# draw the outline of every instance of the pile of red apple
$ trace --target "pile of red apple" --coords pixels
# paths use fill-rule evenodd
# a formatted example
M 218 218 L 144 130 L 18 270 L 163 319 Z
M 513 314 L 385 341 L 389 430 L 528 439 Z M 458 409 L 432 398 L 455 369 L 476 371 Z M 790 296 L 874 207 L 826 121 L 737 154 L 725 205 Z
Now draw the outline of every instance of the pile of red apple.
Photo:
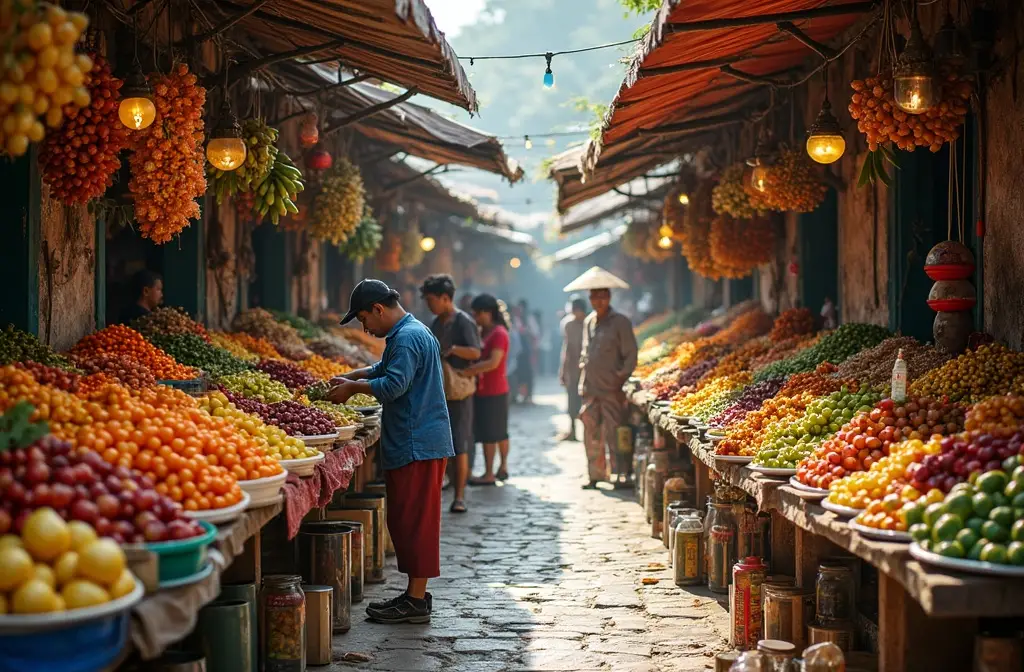
M 1019 430 L 1009 436 L 995 436 L 986 432 L 971 432 L 945 437 L 941 440 L 939 454 L 925 455 L 920 463 L 909 464 L 906 471 L 907 481 L 921 493 L 936 487 L 947 493 L 958 483 L 967 480 L 971 473 L 992 471 L 1009 467 L 1008 472 L 1012 472 L 1016 459 L 1009 465 L 1003 463 L 1008 459 L 1024 455 L 1024 432 Z
M 78 520 L 91 524 L 100 536 L 110 537 L 119 543 L 142 543 L 185 539 L 203 534 L 204 530 L 198 523 L 186 517 L 181 506 L 169 498 L 156 492 L 151 479 L 127 468 L 108 464 L 95 452 L 75 452 L 70 444 L 47 435 L 30 446 L 0 453 L 0 535 L 11 531 L 20 533 L 24 521 L 33 510 L 51 506 L 65 521 Z

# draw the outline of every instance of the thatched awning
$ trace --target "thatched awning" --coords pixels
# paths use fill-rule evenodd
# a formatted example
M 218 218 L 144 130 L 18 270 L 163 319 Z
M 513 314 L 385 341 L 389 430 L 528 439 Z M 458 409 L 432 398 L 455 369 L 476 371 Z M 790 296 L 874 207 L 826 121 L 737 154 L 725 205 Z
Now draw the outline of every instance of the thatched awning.
M 381 79 L 455 105 L 474 113 L 478 107 L 475 93 L 453 50 L 438 29 L 424 0 L 273 0 L 267 3 L 256 0 L 210 0 L 215 9 L 206 17 L 215 24 L 244 14 L 257 3 L 261 7 L 231 26 L 232 33 L 239 34 L 266 54 L 290 52 L 298 48 L 333 45 L 316 52 L 316 60 L 335 55 L 347 69 L 371 74 Z
M 661 209 L 665 195 L 678 178 L 675 174 L 662 177 L 643 178 L 627 183 L 615 191 L 606 193 L 575 206 L 559 218 L 559 232 L 563 234 L 569 233 L 601 222 L 631 209 L 656 210 Z
M 600 141 L 589 148 L 581 164 L 584 174 L 599 174 L 625 150 L 631 154 L 642 154 L 654 147 L 669 145 L 695 135 L 743 123 L 764 107 L 771 79 L 790 84 L 798 80 L 797 70 L 812 56 L 820 47 L 826 54 L 832 48 L 827 44 L 846 31 L 872 8 L 872 3 L 852 0 L 689 0 L 664 0 L 646 37 L 638 45 L 626 77 L 608 111 L 601 132 Z
M 560 214 L 567 213 L 573 207 L 607 193 L 673 160 L 679 153 L 662 147 L 636 148 L 623 148 L 617 154 L 617 159 L 585 176 L 581 164 L 591 150 L 593 143 L 589 142 L 584 146 L 567 151 L 555 157 L 549 169 L 549 178 L 556 182 L 558 189 L 556 208 Z
M 618 242 L 628 229 L 628 224 L 622 224 L 578 242 L 562 248 L 551 255 L 551 261 L 555 263 L 570 261 L 577 261 L 587 258 L 598 251 Z

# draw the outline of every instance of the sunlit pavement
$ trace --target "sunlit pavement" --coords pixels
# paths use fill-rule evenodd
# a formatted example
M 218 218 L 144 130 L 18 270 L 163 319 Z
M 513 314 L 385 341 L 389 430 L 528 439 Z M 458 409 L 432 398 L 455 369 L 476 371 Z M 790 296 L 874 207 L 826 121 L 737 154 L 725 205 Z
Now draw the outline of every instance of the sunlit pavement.
M 335 662 L 329 670 L 350 670 L 485 672 L 545 670 L 687 671 L 713 669 L 713 655 L 725 648 L 729 617 L 713 595 L 703 589 L 683 590 L 673 584 L 663 543 L 653 538 L 632 493 L 579 490 L 587 472 L 584 453 L 580 443 L 557 443 L 553 437 L 565 427 L 565 397 L 553 380 L 540 382 L 534 405 L 512 407 L 510 481 L 501 487 L 470 488 L 467 515 L 448 514 L 451 492 L 445 493 L 441 578 L 430 582 L 435 607 L 431 625 L 379 625 L 365 621 L 365 603 L 404 590 L 404 579 L 389 558 L 388 585 L 371 586 L 364 603 L 353 606 L 352 631 L 334 638 L 335 661 L 350 652 L 369 656 L 369 662 Z M 644 578 L 661 579 L 656 585 L 641 585 Z

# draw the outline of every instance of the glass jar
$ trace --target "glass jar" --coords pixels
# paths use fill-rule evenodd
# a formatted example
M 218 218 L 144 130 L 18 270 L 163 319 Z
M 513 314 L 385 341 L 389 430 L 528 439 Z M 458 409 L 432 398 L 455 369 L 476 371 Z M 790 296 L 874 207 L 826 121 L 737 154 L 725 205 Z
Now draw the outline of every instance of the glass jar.
M 816 611 L 818 624 L 825 627 L 829 627 L 846 624 L 853 620 L 855 607 L 855 584 L 852 570 L 848 565 L 834 564 L 820 564 L 816 581 Z
M 269 575 L 263 577 L 259 598 L 260 672 L 305 672 L 305 597 L 301 588 L 302 578 L 296 575 Z
M 761 654 L 763 659 L 766 663 L 768 672 L 791 672 L 793 668 L 796 651 L 796 647 L 793 643 L 781 640 L 767 639 L 757 642 L 757 651 Z
M 738 561 L 737 536 L 737 523 L 733 514 L 731 504 L 709 500 L 709 508 L 704 527 L 705 531 L 705 547 L 708 587 L 713 593 L 728 593 L 733 565 Z
M 677 515 L 677 521 L 672 533 L 674 538 L 673 545 L 673 573 L 674 581 L 677 586 L 697 585 L 703 581 L 703 565 L 704 561 L 703 540 L 704 528 L 703 523 L 697 511 L 690 509 Z

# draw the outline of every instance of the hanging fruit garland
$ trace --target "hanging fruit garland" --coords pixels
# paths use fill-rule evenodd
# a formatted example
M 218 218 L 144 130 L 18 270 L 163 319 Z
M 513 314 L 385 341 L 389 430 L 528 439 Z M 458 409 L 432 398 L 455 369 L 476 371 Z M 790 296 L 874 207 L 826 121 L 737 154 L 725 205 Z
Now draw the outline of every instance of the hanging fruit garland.
M 129 159 L 132 175 L 128 186 L 135 206 L 135 217 L 142 235 L 158 244 L 166 243 L 201 215 L 197 200 L 206 190 L 203 121 L 202 117 L 206 93 L 186 64 L 177 64 L 168 75 L 153 74 L 149 77 L 155 96 L 156 120 L 150 127 L 136 134 L 133 151 Z
M 827 188 L 818 175 L 814 165 L 804 151 L 792 150 L 784 150 L 776 163 L 769 169 L 765 182 L 764 201 L 768 208 L 781 212 L 790 211 L 804 213 L 814 211 L 824 199 Z
M 708 239 L 710 256 L 724 277 L 735 279 L 745 277 L 759 266 L 770 262 L 773 258 L 775 242 L 775 228 L 771 220 L 764 218 L 757 218 L 753 220 L 741 220 L 725 215 L 720 215 L 711 222 Z
M 80 108 L 72 103 L 63 107 L 64 120 L 60 127 L 47 135 L 38 152 L 43 182 L 48 186 L 52 197 L 66 204 L 83 204 L 102 195 L 113 183 L 113 178 L 121 164 L 117 154 L 128 145 L 127 129 L 119 122 L 118 111 L 122 81 L 112 76 L 109 64 L 100 54 L 90 54 L 94 67 L 85 80 L 90 100 L 88 107 Z
M 383 229 L 367 207 L 358 226 L 353 234 L 340 250 L 352 261 L 363 261 L 376 254 L 381 245 L 383 237 Z
M 315 198 L 310 219 L 309 233 L 315 240 L 328 241 L 335 245 L 345 242 L 358 226 L 365 206 L 365 190 L 360 170 L 346 158 L 339 158 L 330 170 L 324 174 L 320 193 Z
M 252 191 L 255 197 L 254 210 L 261 218 L 269 213 L 272 224 L 278 225 L 281 216 L 298 214 L 298 208 L 295 201 L 299 193 L 305 188 L 301 172 L 284 151 L 276 150 L 272 167 L 262 180 L 253 184 Z
M 657 229 L 652 228 L 651 224 L 647 222 L 642 223 L 634 220 L 628 226 L 622 240 L 623 251 L 629 256 L 646 261 L 661 263 L 672 256 L 672 248 L 664 249 L 658 246 L 659 237 Z
M 711 191 L 711 204 L 715 214 L 726 215 L 739 219 L 749 219 L 764 214 L 766 207 L 760 194 L 751 194 L 746 188 L 746 164 L 739 162 L 730 166 L 723 171 L 716 186 Z
M 76 54 L 75 46 L 90 22 L 85 14 L 67 11 L 55 5 L 28 0 L 6 1 L 0 4 L 0 57 L 4 65 L 0 68 L 0 149 L 11 156 L 21 156 L 27 151 L 30 142 L 41 142 L 45 135 L 45 126 L 56 129 L 63 120 L 66 106 L 73 103 L 78 109 L 88 107 L 90 100 L 84 80 L 93 67 L 92 59 L 83 54 Z
M 409 227 L 401 236 L 401 245 L 400 268 L 411 268 L 419 265 L 423 261 L 425 254 L 421 244 L 424 238 L 420 230 L 418 223 L 413 222 Z
M 401 270 L 402 246 L 402 241 L 399 235 L 391 231 L 387 231 L 384 236 L 382 243 L 377 253 L 375 263 L 378 270 L 386 272 L 397 272 Z
M 711 194 L 714 184 L 711 180 L 704 180 L 690 198 L 690 205 L 686 213 L 683 230 L 680 236 L 681 252 L 686 259 L 690 269 L 702 276 L 714 280 L 721 278 L 723 274 L 710 254 L 710 226 L 712 218 Z
M 681 201 L 680 196 L 687 194 L 681 186 L 677 186 L 669 192 L 664 201 L 662 212 L 662 228 L 666 227 L 664 233 L 672 232 L 668 236 L 678 243 L 684 227 L 684 223 L 686 208 Z

